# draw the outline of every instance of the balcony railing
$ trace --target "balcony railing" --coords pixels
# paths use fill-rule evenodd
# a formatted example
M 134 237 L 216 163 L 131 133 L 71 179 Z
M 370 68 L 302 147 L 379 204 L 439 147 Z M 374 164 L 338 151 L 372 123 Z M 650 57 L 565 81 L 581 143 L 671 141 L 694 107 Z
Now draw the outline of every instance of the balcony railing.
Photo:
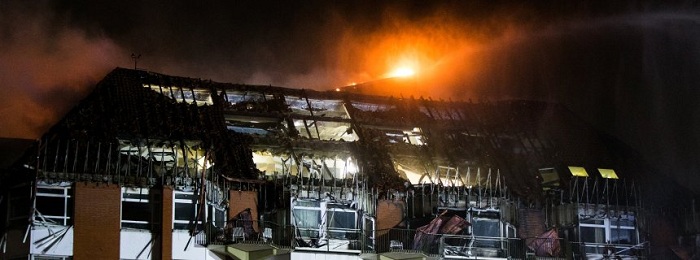
M 211 225 L 205 225 L 203 229 L 197 232 L 194 237 L 196 244 L 201 246 L 229 244 L 242 242 L 255 243 L 262 243 L 274 245 L 281 248 L 291 248 L 291 242 L 294 236 L 294 230 L 292 226 L 281 225 L 271 222 L 262 222 L 251 220 L 237 220 L 233 221 L 229 221 L 226 227 L 218 227 Z
M 650 254 L 650 248 L 646 242 L 634 245 L 628 244 L 593 243 L 576 242 L 571 244 L 577 249 L 575 253 L 583 258 L 590 256 L 599 257 L 609 257 L 612 259 L 617 259 L 614 257 L 618 257 L 621 259 L 646 259 Z
M 330 228 L 322 233 L 319 229 L 297 228 L 295 230 L 295 249 L 307 250 L 314 251 L 343 252 L 358 253 L 364 251 L 364 246 L 367 240 L 361 229 Z
M 431 255 L 438 255 L 438 244 L 440 235 L 436 234 L 422 234 L 420 241 L 415 241 L 417 230 L 411 229 L 385 229 L 383 230 L 377 230 L 375 234 L 376 238 L 374 248 L 376 253 L 381 253 L 394 251 L 415 252 L 419 252 Z
M 520 259 L 525 259 L 529 256 L 550 259 L 569 259 L 567 252 L 571 252 L 569 244 L 561 239 L 535 238 L 529 239 L 526 241 L 535 241 L 540 240 L 541 247 L 547 247 L 552 249 L 542 248 L 538 250 L 533 250 L 528 247 L 524 239 L 517 238 L 489 237 L 465 235 L 427 234 L 415 235 L 418 231 L 410 229 L 388 229 L 376 231 L 375 253 L 381 253 L 395 251 L 423 253 L 430 256 L 438 256 L 446 258 L 481 258 L 486 257 Z M 551 254 L 543 253 L 551 250 Z
M 325 238 L 305 236 L 310 230 L 297 229 L 289 225 L 281 225 L 271 222 L 246 221 L 241 220 L 232 222 L 225 228 L 208 225 L 194 236 L 196 244 L 204 246 L 213 244 L 248 243 L 264 243 L 284 248 L 294 248 L 299 250 L 358 253 L 380 253 L 396 251 L 414 252 L 451 259 L 507 258 L 512 259 L 577 259 L 589 256 L 611 256 L 610 251 L 624 259 L 647 259 L 649 247 L 645 244 L 635 245 L 602 244 L 592 243 L 569 243 L 563 239 L 541 238 L 527 238 L 529 239 L 463 235 L 425 234 L 416 235 L 419 231 L 412 229 L 387 229 L 374 231 L 357 229 L 330 229 L 325 232 Z M 536 248 L 529 248 L 527 243 L 539 245 Z

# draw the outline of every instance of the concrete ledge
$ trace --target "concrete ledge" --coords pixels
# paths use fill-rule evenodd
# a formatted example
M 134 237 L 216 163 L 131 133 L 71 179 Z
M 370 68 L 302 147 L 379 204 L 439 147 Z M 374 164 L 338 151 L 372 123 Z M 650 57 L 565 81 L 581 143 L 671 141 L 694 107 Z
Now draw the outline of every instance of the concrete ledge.
M 244 260 L 257 259 L 263 259 L 275 255 L 276 248 L 266 244 L 253 244 L 239 243 L 237 244 L 233 244 L 226 247 L 226 251 L 228 254 L 236 259 Z

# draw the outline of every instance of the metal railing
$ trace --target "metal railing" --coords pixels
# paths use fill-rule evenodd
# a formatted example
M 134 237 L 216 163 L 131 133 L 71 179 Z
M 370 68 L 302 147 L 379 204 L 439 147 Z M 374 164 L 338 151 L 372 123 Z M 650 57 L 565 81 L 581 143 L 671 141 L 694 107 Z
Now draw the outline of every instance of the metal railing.
M 490 257 L 517 259 L 526 259 L 531 256 L 540 259 L 570 259 L 571 253 L 571 245 L 562 239 L 540 238 L 523 239 L 519 238 L 489 237 L 464 235 L 434 234 L 427 234 L 423 233 L 417 236 L 420 231 L 409 229 L 387 229 L 376 231 L 376 240 L 373 248 L 375 253 L 381 253 L 394 251 L 423 253 L 429 256 L 439 256 L 445 258 L 469 258 Z M 528 247 L 528 242 L 532 245 L 539 245 L 539 248 L 532 249 Z
M 267 243 L 283 248 L 290 248 L 293 246 L 292 241 L 294 237 L 294 227 L 291 225 L 282 225 L 274 222 L 266 221 L 262 223 L 261 228 L 262 232 L 260 237 L 263 242 Z
M 322 232 L 317 229 L 312 229 L 296 228 L 294 231 L 294 248 L 297 249 L 317 251 L 354 252 L 358 253 L 364 251 L 365 246 L 368 241 L 365 234 L 359 229 L 334 228 L 330 228 Z
M 194 238 L 195 243 L 200 246 L 229 244 L 242 242 L 251 243 L 262 243 L 274 245 L 281 248 L 291 248 L 294 235 L 294 230 L 292 226 L 286 225 L 280 225 L 273 222 L 262 222 L 254 220 L 233 220 L 227 222 L 227 227 L 218 227 L 207 223 L 202 230 L 196 231 Z
M 445 258 L 469 258 L 490 257 L 516 259 L 528 259 L 532 258 L 541 259 L 568 259 L 569 253 L 569 245 L 563 239 L 545 238 L 531 238 L 527 239 L 515 238 L 492 237 L 461 235 L 442 235 L 440 242 L 440 253 Z
M 225 229 L 222 227 L 217 227 L 210 224 L 205 224 L 203 230 L 195 231 L 194 238 L 195 244 L 201 246 L 215 245 L 219 245 L 226 244 L 228 240 L 225 235 Z
M 646 242 L 634 245 L 628 244 L 593 243 L 576 242 L 572 244 L 575 249 L 574 253 L 582 257 L 589 256 L 595 256 L 608 257 L 612 259 L 616 257 L 620 257 L 624 259 L 647 259 L 650 254 L 650 248 Z
M 439 252 L 447 258 L 452 257 L 458 258 L 463 257 L 474 257 L 478 256 L 487 257 L 509 257 L 512 255 L 518 255 L 519 248 L 515 242 L 510 239 L 498 237 L 487 237 L 463 235 L 444 235 L 440 238 L 439 245 Z
M 434 255 L 438 254 L 438 243 L 441 235 L 437 234 L 421 234 L 419 241 L 415 241 L 416 235 L 419 231 L 412 229 L 385 229 L 383 230 L 377 230 L 375 234 L 376 240 L 375 238 L 374 251 L 377 253 L 381 253 L 393 251 L 398 251 L 419 252 Z

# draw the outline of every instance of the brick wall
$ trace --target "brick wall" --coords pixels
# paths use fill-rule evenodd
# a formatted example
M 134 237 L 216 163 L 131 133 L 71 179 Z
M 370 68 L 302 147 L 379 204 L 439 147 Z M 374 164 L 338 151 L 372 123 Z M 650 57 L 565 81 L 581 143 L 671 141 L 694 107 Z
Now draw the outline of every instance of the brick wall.
M 543 210 L 535 209 L 523 208 L 519 209 L 518 232 L 518 237 L 523 238 L 533 238 L 539 236 L 545 232 L 545 218 Z
M 258 193 L 255 191 L 245 191 L 229 190 L 229 207 L 228 218 L 230 219 L 234 217 L 239 213 L 249 207 L 251 210 L 252 219 L 258 221 L 257 203 L 258 205 Z M 256 232 L 259 232 L 257 222 L 254 226 Z
M 120 239 L 120 222 L 121 190 L 119 186 L 114 184 L 108 185 L 107 184 L 85 183 L 75 183 L 75 188 L 74 241 L 74 259 L 78 260 L 89 259 L 119 259 L 120 255 L 119 249 Z

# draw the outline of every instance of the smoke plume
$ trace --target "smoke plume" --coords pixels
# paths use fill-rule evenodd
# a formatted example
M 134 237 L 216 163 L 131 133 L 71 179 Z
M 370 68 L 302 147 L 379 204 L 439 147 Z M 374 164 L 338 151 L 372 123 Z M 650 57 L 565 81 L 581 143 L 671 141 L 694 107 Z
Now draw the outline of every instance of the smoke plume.
M 0 137 L 37 138 L 91 89 L 92 85 L 101 79 L 110 70 L 116 66 L 114 62 L 121 54 L 118 47 L 105 38 L 87 36 L 82 30 L 61 25 L 60 20 L 45 9 L 30 11 L 28 7 L 0 8 L 0 116 Z

